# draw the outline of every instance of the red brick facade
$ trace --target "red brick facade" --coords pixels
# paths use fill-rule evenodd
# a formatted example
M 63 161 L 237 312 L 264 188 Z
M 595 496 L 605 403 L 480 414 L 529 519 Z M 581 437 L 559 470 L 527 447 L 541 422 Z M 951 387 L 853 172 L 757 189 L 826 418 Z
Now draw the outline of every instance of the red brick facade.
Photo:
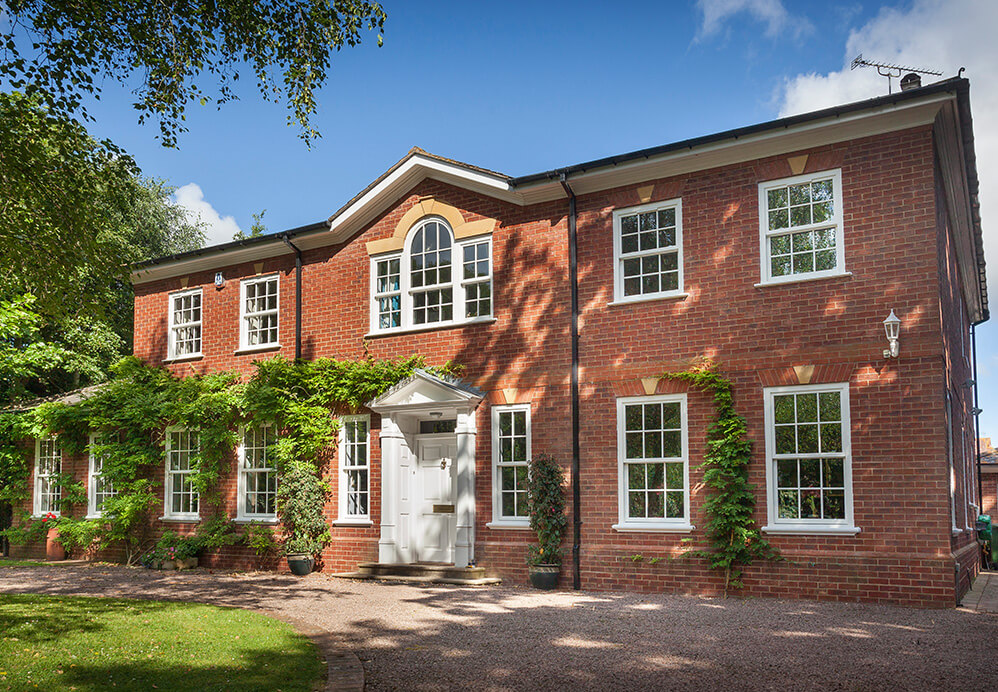
M 931 123 L 640 182 L 577 196 L 580 354 L 581 583 L 584 589 L 620 589 L 717 594 L 723 577 L 681 554 L 704 540 L 702 461 L 714 409 L 707 395 L 661 379 L 655 393 L 687 393 L 689 481 L 692 533 L 624 532 L 611 528 L 618 520 L 617 397 L 646 395 L 649 380 L 708 358 L 734 383 L 735 400 L 755 447 L 749 477 L 756 489 L 758 526 L 767 524 L 764 387 L 848 382 L 855 535 L 770 535 L 785 560 L 753 564 L 745 573 L 745 594 L 949 607 L 957 601 L 978 569 L 979 553 L 972 531 L 977 482 L 972 463 L 973 430 L 969 320 L 956 277 L 957 262 Z M 569 467 L 572 454 L 568 205 L 565 199 L 522 206 L 428 178 L 418 183 L 344 243 L 306 250 L 303 260 L 302 354 L 304 358 L 425 355 L 435 365 L 451 359 L 465 367 L 465 381 L 486 393 L 477 411 L 475 555 L 478 564 L 512 582 L 525 582 L 528 531 L 490 528 L 493 487 L 490 406 L 506 403 L 530 403 L 533 453 L 550 453 Z M 494 322 L 370 337 L 369 242 L 389 238 L 407 211 L 428 197 L 459 209 L 467 221 L 498 219 L 492 238 Z M 203 288 L 203 358 L 167 366 L 178 374 L 227 370 L 249 373 L 253 359 L 294 355 L 295 276 L 293 255 L 229 266 L 222 253 L 213 269 L 136 285 L 134 353 L 152 365 L 167 359 L 167 294 L 187 286 Z M 846 276 L 773 285 L 760 285 L 759 183 L 833 168 L 841 170 Z M 680 197 L 685 297 L 614 304 L 613 210 Z M 270 272 L 280 275 L 280 344 L 273 352 L 238 354 L 239 278 Z M 333 541 L 322 556 L 323 570 L 342 571 L 377 558 L 381 516 L 379 416 L 371 415 L 371 527 L 332 527 Z M 883 320 L 892 309 L 902 318 L 901 357 L 885 360 Z M 249 566 L 253 556 L 236 547 L 207 559 L 212 565 Z M 236 506 L 235 459 L 225 492 L 230 507 Z M 561 583 L 570 584 L 569 545 Z M 223 288 L 212 285 L 216 270 L 227 279 Z M 335 499 L 326 510 L 331 522 L 337 515 Z M 951 405 L 951 433 L 947 431 L 947 395 Z M 329 473 L 336 494 L 341 475 Z M 806 155 L 803 171 L 792 169 Z

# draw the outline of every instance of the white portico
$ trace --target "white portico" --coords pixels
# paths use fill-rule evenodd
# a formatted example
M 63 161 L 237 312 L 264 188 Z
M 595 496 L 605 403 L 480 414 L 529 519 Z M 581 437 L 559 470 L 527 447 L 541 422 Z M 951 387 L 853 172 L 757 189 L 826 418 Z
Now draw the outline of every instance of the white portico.
M 457 567 L 466 567 L 474 561 L 476 410 L 483 396 L 480 391 L 458 382 L 417 369 L 412 376 L 368 404 L 369 408 L 381 416 L 381 532 L 378 558 L 380 563 L 410 563 L 421 562 L 452 563 Z

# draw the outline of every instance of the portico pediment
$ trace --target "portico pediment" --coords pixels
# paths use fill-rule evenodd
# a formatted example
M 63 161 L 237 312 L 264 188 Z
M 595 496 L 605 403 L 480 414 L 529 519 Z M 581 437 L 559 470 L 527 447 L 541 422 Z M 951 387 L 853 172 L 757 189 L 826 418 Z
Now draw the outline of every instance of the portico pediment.
M 418 368 L 411 377 L 403 381 L 367 404 L 368 408 L 379 413 L 403 409 L 414 409 L 438 406 L 456 407 L 474 409 L 483 398 L 483 393 L 476 389 L 458 381 L 440 377 Z

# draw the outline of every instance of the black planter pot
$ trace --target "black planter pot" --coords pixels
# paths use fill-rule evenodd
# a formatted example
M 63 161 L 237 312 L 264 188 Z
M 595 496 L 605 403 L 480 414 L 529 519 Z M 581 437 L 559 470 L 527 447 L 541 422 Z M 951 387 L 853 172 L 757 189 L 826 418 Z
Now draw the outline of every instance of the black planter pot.
M 554 564 L 538 564 L 528 566 L 529 578 L 532 586 L 537 589 L 548 590 L 555 589 L 560 575 L 560 565 Z
M 294 555 L 288 555 L 287 560 L 290 571 L 297 576 L 305 576 L 311 573 L 314 567 L 315 561 L 313 556 L 302 554 L 296 554 Z

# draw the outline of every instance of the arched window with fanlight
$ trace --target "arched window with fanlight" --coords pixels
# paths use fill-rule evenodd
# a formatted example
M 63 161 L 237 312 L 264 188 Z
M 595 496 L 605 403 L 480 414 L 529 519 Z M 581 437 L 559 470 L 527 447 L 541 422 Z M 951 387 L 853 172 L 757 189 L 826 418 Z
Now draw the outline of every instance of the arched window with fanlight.
M 450 231 L 441 220 L 427 220 L 412 233 L 409 251 L 410 296 L 412 307 L 412 321 L 414 326 L 452 321 L 454 297 L 452 274 L 452 240 Z
M 492 280 L 491 237 L 485 236 L 458 239 L 446 221 L 440 217 L 430 216 L 420 220 L 407 232 L 402 251 L 372 256 L 372 331 L 377 332 L 429 328 L 492 319 Z

